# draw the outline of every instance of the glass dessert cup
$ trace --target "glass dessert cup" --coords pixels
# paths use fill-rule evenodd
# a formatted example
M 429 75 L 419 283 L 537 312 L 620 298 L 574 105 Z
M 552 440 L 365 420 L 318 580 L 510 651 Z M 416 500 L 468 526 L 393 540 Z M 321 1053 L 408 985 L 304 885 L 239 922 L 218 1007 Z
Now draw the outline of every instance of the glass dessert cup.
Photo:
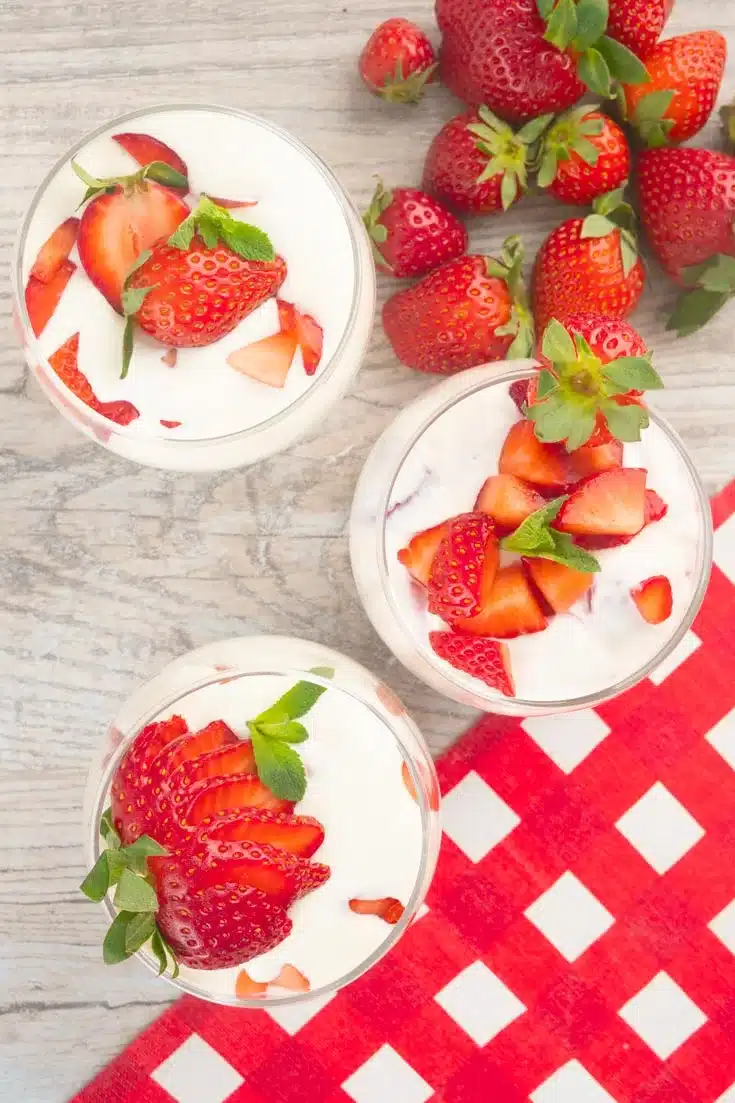
M 438 692 L 461 703 L 492 713 L 517 716 L 554 714 L 592 706 L 616 696 L 651 674 L 679 644 L 699 609 L 708 582 L 712 555 L 712 526 L 708 498 L 684 446 L 670 426 L 653 409 L 641 443 L 625 445 L 624 466 L 648 469 L 648 486 L 660 493 L 670 509 L 662 521 L 648 526 L 625 546 L 596 553 L 601 566 L 587 618 L 575 605 L 568 613 L 553 617 L 547 630 L 507 640 L 518 696 L 505 697 L 476 678 L 453 668 L 430 649 L 428 631 L 447 627 L 426 611 L 426 594 L 398 561 L 397 553 L 415 534 L 471 509 L 486 478 L 496 472 L 500 450 L 509 428 L 520 416 L 507 391 L 512 383 L 532 376 L 534 361 L 481 365 L 439 383 L 403 410 L 378 440 L 364 466 L 355 491 L 350 524 L 351 559 L 356 585 L 365 611 L 387 646 L 410 671 Z M 643 622 L 629 597 L 630 588 L 659 573 L 672 577 L 674 612 L 664 624 L 652 625 Z
M 110 801 L 111 780 L 136 735 L 149 723 L 178 714 L 188 720 L 191 730 L 221 717 L 242 735 L 247 717 L 274 702 L 273 687 L 290 686 L 304 679 L 326 688 L 313 714 L 303 721 L 312 729 L 309 741 L 299 744 L 307 768 L 307 792 L 294 812 L 318 817 L 326 834 L 313 860 L 330 864 L 331 879 L 288 908 L 295 928 L 281 944 L 241 966 L 256 980 L 273 980 L 284 961 L 321 976 L 308 991 L 292 991 L 270 983 L 263 995 L 244 997 L 235 992 L 238 969 L 212 970 L 182 967 L 177 980 L 167 971 L 164 978 L 183 991 L 212 1002 L 243 1007 L 279 1006 L 329 995 L 359 977 L 392 948 L 418 913 L 433 877 L 440 845 L 439 790 L 434 766 L 424 739 L 395 694 L 362 666 L 329 648 L 300 639 L 270 636 L 251 636 L 212 643 L 177 659 L 128 698 L 110 727 L 101 751 L 89 774 L 85 803 L 85 845 L 88 868 L 92 867 L 104 849 L 100 836 L 100 821 Z M 399 823 L 382 840 L 368 833 L 360 840 L 360 798 L 354 782 L 363 779 L 368 790 L 371 763 L 375 763 L 376 777 L 385 787 L 385 800 L 401 801 L 405 838 Z M 373 915 L 352 914 L 342 896 L 379 897 L 402 885 L 404 910 L 395 926 Z M 328 763 L 329 738 L 339 735 L 338 747 L 348 731 L 352 736 L 345 756 Z M 157 973 L 159 968 L 148 943 L 136 956 Z M 335 780 L 348 791 L 348 800 L 330 804 Z M 364 865 L 364 845 L 367 840 L 377 866 L 370 875 Z M 110 922 L 116 915 L 109 892 L 102 903 Z M 292 960 L 300 952 L 311 958 L 311 964 Z M 312 672 L 317 668 L 335 671 L 329 678 Z M 331 698 L 327 712 L 317 718 L 317 709 Z M 303 750 L 313 744 L 312 758 Z M 350 830 L 337 832 L 347 821 Z M 397 850 L 396 834 L 403 840 Z M 381 801 L 380 816 L 387 814 Z
M 375 307 L 374 265 L 360 216 L 331 170 L 304 144 L 267 120 L 231 108 L 201 105 L 166 105 L 122 115 L 88 135 L 58 161 L 38 189 L 20 230 L 13 267 L 14 322 L 27 360 L 43 390 L 60 412 L 87 436 L 120 455 L 143 465 L 186 471 L 220 470 L 251 464 L 287 448 L 304 435 L 348 389 L 359 370 L 370 335 Z M 227 356 L 239 347 L 278 332 L 279 318 L 274 297 L 257 308 L 230 333 L 207 348 L 180 348 L 175 369 L 161 357 L 169 350 L 137 329 L 134 357 L 128 379 L 120 379 L 123 320 L 92 283 L 74 245 L 70 259 L 76 267 L 47 326 L 35 337 L 24 292 L 38 251 L 54 229 L 79 211 L 85 187 L 70 168 L 72 159 L 100 177 L 134 173 L 137 163 L 111 136 L 129 132 L 148 133 L 171 146 L 188 163 L 192 205 L 200 192 L 243 200 L 251 209 L 233 209 L 233 217 L 263 228 L 288 264 L 287 278 L 277 294 L 315 316 L 324 330 L 324 349 L 316 374 L 307 377 L 297 351 L 282 390 L 246 377 L 227 365 Z M 49 359 L 75 332 L 79 332 L 79 366 L 101 403 L 132 402 L 140 416 L 121 425 L 81 400 L 60 378 Z M 308 206 L 314 217 L 305 221 L 297 213 Z

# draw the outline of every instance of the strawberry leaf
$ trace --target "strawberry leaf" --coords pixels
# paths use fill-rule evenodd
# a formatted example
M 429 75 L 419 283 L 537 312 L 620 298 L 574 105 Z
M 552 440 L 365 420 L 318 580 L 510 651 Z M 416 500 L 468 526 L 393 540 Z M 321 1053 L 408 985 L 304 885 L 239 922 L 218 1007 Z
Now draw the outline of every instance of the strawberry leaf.
M 675 94 L 674 90 L 658 90 L 646 94 L 639 101 L 635 109 L 632 120 L 633 124 L 638 127 L 661 120 L 673 101 Z
M 538 12 L 545 21 L 553 10 L 555 0 L 536 0 Z
M 169 852 L 148 835 L 142 835 L 134 842 L 120 851 L 124 864 L 131 870 L 143 876 L 147 873 L 147 861 L 149 857 L 158 856 L 167 856 Z
M 111 923 L 103 943 L 103 959 L 106 964 L 116 964 L 128 959 L 133 954 L 126 949 L 126 937 L 128 925 L 134 917 L 133 913 L 120 912 Z
M 622 357 L 603 365 L 603 374 L 617 385 L 622 388 L 621 393 L 631 390 L 644 390 L 662 389 L 664 385 L 661 378 L 654 368 L 649 359 L 645 357 Z
M 128 374 L 134 347 L 134 331 L 132 314 L 126 318 L 123 334 L 122 351 L 122 364 L 120 378 L 125 379 Z
M 118 835 L 114 828 L 111 807 L 108 807 L 102 815 L 99 828 L 100 834 L 107 845 L 111 847 L 120 847 L 120 840 Z
M 537 400 L 541 400 L 555 391 L 558 387 L 558 382 L 556 378 L 551 372 L 546 369 L 542 369 L 538 375 L 537 388 Z
M 159 967 L 157 973 L 159 977 L 165 973 L 168 967 L 168 960 L 165 945 L 159 929 L 156 927 L 152 935 L 150 948 L 157 961 Z
M 712 319 L 731 297 L 727 291 L 713 291 L 703 287 L 699 287 L 684 293 L 680 296 L 674 310 L 667 323 L 666 329 L 676 331 L 678 337 L 682 337 L 691 335 Z
M 595 213 L 584 218 L 580 235 L 582 239 L 605 237 L 615 230 L 616 226 L 608 217 Z
M 603 56 L 597 48 L 589 47 L 581 55 L 577 64 L 577 70 L 579 78 L 593 93 L 610 99 L 612 94 L 610 70 Z
M 635 242 L 628 233 L 627 231 L 622 231 L 620 237 L 620 246 L 623 271 L 626 279 L 638 261 L 638 251 Z
M 149 164 L 144 168 L 143 175 L 143 179 L 150 179 L 157 183 L 169 187 L 188 191 L 189 187 L 188 178 L 164 162 L 156 161 Z
M 156 924 L 154 914 L 150 912 L 134 914 L 125 926 L 125 949 L 129 957 L 141 949 L 154 933 L 156 929 Z
M 511 171 L 504 172 L 501 184 L 501 201 L 503 210 L 507 210 L 515 201 L 518 195 L 519 187 L 518 178 L 515 172 Z
M 700 265 L 690 266 L 682 270 L 682 277 L 685 284 L 690 287 L 700 286 L 710 291 L 732 293 L 735 289 L 735 257 L 723 254 L 716 254 Z
M 574 152 L 590 167 L 594 167 L 599 159 L 600 151 L 596 146 L 585 138 L 581 137 L 573 142 L 570 148 Z
M 252 726 L 250 730 L 258 775 L 263 784 L 278 798 L 297 802 L 303 798 L 306 790 L 306 777 L 303 763 L 299 755 L 287 743 L 277 739 L 268 738 L 257 726 Z
M 610 399 L 602 402 L 600 408 L 611 434 L 621 442 L 638 442 L 641 438 L 641 431 L 649 425 L 649 416 L 645 407 L 635 404 L 625 406 L 617 404 L 614 400 Z
M 553 114 L 549 113 L 531 120 L 519 129 L 516 136 L 527 145 L 531 145 L 538 141 L 544 132 L 554 119 Z
M 577 29 L 573 44 L 576 51 L 583 52 L 595 43 L 604 33 L 607 27 L 609 12 L 608 0 L 577 0 Z
M 107 852 L 103 852 L 100 856 L 79 887 L 82 892 L 91 900 L 95 902 L 101 902 L 108 892 L 110 885 L 110 870 L 107 858 Z
M 613 78 L 622 84 L 634 84 L 649 83 L 650 75 L 643 62 L 629 49 L 621 43 L 610 37 L 605 35 L 596 42 L 596 47 L 604 59 Z
M 542 339 L 542 355 L 553 363 L 562 363 L 576 360 L 576 351 L 573 339 L 561 322 L 554 318 L 548 324 Z
M 577 31 L 577 11 L 574 0 L 557 0 L 556 4 L 546 19 L 546 30 L 544 34 L 544 39 L 562 51 L 567 49 L 575 38 Z
M 537 183 L 540 188 L 548 188 L 553 182 L 556 177 L 560 156 L 552 150 L 547 150 L 542 157 L 537 177 Z
M 133 913 L 154 912 L 157 908 L 157 899 L 155 891 L 151 884 L 142 877 L 138 876 L 129 869 L 124 869 L 117 886 L 113 902 L 119 910 Z

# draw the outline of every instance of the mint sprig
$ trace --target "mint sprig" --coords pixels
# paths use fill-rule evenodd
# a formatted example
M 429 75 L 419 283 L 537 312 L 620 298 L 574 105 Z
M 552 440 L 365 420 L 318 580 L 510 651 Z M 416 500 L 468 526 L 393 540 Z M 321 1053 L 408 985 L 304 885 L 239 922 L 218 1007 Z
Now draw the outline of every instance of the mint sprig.
M 309 734 L 307 728 L 297 720 L 310 711 L 327 688 L 305 680 L 297 683 L 269 708 L 247 723 L 250 732 L 258 775 L 261 781 L 277 798 L 296 802 L 302 799 L 306 790 L 306 776 L 302 759 L 292 745 L 305 741 Z M 334 669 L 326 667 L 312 668 L 310 672 L 327 680 L 333 677 Z
M 275 251 L 268 235 L 260 228 L 236 219 L 226 209 L 219 206 L 206 195 L 202 195 L 197 206 L 168 239 L 168 245 L 183 250 L 189 249 L 195 235 L 199 234 L 207 248 L 214 248 L 221 243 L 246 260 L 264 262 L 271 262 L 275 256 Z
M 526 518 L 514 532 L 502 539 L 500 545 L 503 550 L 520 554 L 526 557 L 548 559 L 576 570 L 597 574 L 601 569 L 598 560 L 588 552 L 575 544 L 571 536 L 558 531 L 551 526 L 568 496 L 560 496 Z

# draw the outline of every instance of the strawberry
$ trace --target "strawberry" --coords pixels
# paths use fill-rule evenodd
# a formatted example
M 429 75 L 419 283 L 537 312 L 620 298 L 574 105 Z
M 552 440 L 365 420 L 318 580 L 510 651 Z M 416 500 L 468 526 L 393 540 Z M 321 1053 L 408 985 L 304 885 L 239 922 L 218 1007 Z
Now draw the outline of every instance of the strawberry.
M 70 253 L 76 242 L 79 224 L 79 218 L 67 218 L 51 235 L 41 248 L 37 257 L 31 269 L 30 277 L 40 281 L 45 284 L 50 282 L 61 268 L 63 262 L 68 260 Z
M 522 564 L 516 563 L 498 569 L 492 585 L 483 595 L 483 601 L 477 615 L 460 623 L 462 633 L 500 638 L 511 638 L 544 630 L 547 625 L 546 619 L 530 585 Z
M 571 456 L 571 461 L 575 471 L 580 478 L 622 466 L 623 460 L 623 445 L 618 441 L 613 439 L 606 443 L 597 445 L 586 444 L 575 450 Z
M 72 393 L 89 407 L 108 419 L 122 426 L 127 425 L 139 417 L 139 411 L 128 400 L 119 400 L 104 402 L 99 401 L 87 379 L 78 366 L 78 357 L 80 334 L 76 333 L 49 357 L 49 364 L 61 381 Z
M 714 108 L 723 76 L 727 52 L 727 41 L 719 32 L 707 30 L 675 37 L 658 43 L 645 58 L 650 79 L 647 84 L 623 85 L 626 118 L 630 121 L 645 144 L 652 147 L 681 143 L 693 137 L 704 127 Z
M 162 163 L 170 167 L 186 179 L 188 175 L 188 169 L 186 164 L 180 156 L 165 143 L 158 139 L 142 133 L 129 132 L 113 135 L 113 140 L 125 150 L 140 166 L 145 167 L 156 162 Z
M 36 337 L 40 336 L 51 318 L 69 281 L 76 270 L 76 265 L 68 259 L 62 259 L 58 264 L 55 273 L 45 282 L 32 275 L 28 279 L 25 290 L 25 303 L 31 327 Z
M 408 366 L 425 372 L 450 374 L 482 363 L 510 356 L 528 356 L 533 346 L 532 323 L 526 302 L 521 273 L 523 254 L 521 243 L 517 238 L 508 238 L 499 260 L 479 255 L 468 255 L 447 263 L 415 285 L 393 295 L 384 305 L 382 314 L 384 329 L 399 360 Z
M 315 374 L 321 360 L 323 349 L 323 330 L 313 317 L 297 309 L 293 304 L 281 299 L 277 299 L 279 322 L 281 333 L 287 333 L 292 336 L 296 336 L 301 352 L 305 372 L 309 377 Z
M 558 119 L 544 134 L 539 155 L 538 186 L 549 190 L 556 198 L 566 203 L 587 205 L 597 198 L 626 185 L 631 169 L 630 150 L 625 135 L 619 126 L 593 106 L 586 105 L 574 109 Z
M 618 190 L 593 201 L 593 215 L 566 220 L 545 239 L 536 258 L 533 276 L 533 309 L 538 330 L 542 332 L 553 317 L 562 322 L 571 314 L 583 312 L 596 313 L 612 318 L 625 318 L 636 306 L 642 293 L 644 282 L 644 268 L 638 256 L 634 214 L 631 207 L 623 201 L 623 190 Z
M 142 792 L 148 784 L 150 767 L 156 756 L 172 741 L 188 731 L 188 724 L 179 716 L 174 716 L 166 720 L 153 723 L 142 729 L 122 759 L 112 780 L 111 793 L 112 821 L 124 844 L 132 844 L 143 832 L 142 824 L 138 820 L 145 803 L 138 805 Z
M 209 838 L 205 842 L 199 834 L 185 855 L 196 867 L 197 882 L 202 886 L 219 884 L 231 878 L 239 884 L 253 887 L 264 893 L 275 902 L 286 907 L 326 881 L 330 872 L 328 867 L 302 858 L 277 846 L 245 840 L 225 841 Z
M 372 92 L 390 102 L 415 103 L 422 97 L 426 84 L 433 81 L 437 67 L 434 49 L 426 34 L 414 23 L 404 18 L 391 18 L 378 26 L 373 32 L 365 45 L 359 58 L 358 67 L 362 80 Z
M 513 476 L 534 486 L 550 490 L 560 490 L 565 488 L 574 478 L 568 457 L 562 448 L 540 442 L 530 421 L 520 421 L 512 426 L 503 445 L 498 463 L 500 474 Z
M 631 590 L 631 596 L 643 619 L 648 623 L 654 625 L 662 623 L 668 619 L 671 614 L 673 605 L 672 587 L 668 578 L 664 576 L 654 576 L 647 579 Z
M 662 266 L 675 281 L 691 289 L 682 295 L 667 325 L 681 336 L 691 334 L 710 319 L 728 300 L 735 288 L 735 223 L 735 157 L 703 149 L 682 148 L 647 150 L 639 158 L 637 180 L 640 217 L 652 248 Z
M 391 897 L 376 899 L 365 899 L 353 898 L 348 901 L 348 906 L 353 913 L 360 915 L 372 915 L 380 918 L 390 925 L 395 925 L 403 916 L 405 909 L 398 899 Z
M 407 568 L 414 579 L 424 586 L 428 586 L 431 565 L 442 541 L 449 531 L 449 522 L 445 522 L 416 534 L 405 548 L 399 550 L 397 557 L 401 564 Z
M 261 809 L 247 808 L 221 814 L 213 819 L 212 824 L 198 830 L 198 838 L 205 841 L 209 838 L 225 842 L 246 841 L 273 846 L 303 858 L 309 858 L 318 850 L 324 839 L 324 829 L 317 819 L 307 816 L 298 816 Z
M 277 812 L 291 812 L 294 802 L 277 799 L 261 781 L 255 773 L 232 775 L 225 778 L 215 777 L 191 787 L 189 804 L 182 813 L 182 825 L 194 828 L 217 813 L 244 807 L 261 808 Z
M 429 569 L 428 596 L 428 611 L 441 617 L 448 623 L 458 622 L 475 615 L 479 609 L 480 581 L 484 574 L 494 576 L 499 560 L 498 542 L 491 519 L 483 513 L 469 513 L 457 516 L 448 523 L 448 531 L 442 539 Z
M 593 536 L 603 535 L 622 536 L 633 536 L 643 528 L 645 520 L 645 492 L 646 472 L 641 469 L 617 468 L 584 478 L 579 482 L 562 506 L 553 526 L 560 531 L 574 535 Z
M 660 37 L 674 4 L 674 0 L 610 0 L 607 32 L 609 36 L 625 46 L 640 58 L 646 59 Z
M 424 166 L 423 188 L 451 207 L 469 214 L 493 213 L 506 210 L 526 192 L 528 183 L 528 166 L 535 154 L 535 146 L 544 130 L 552 120 L 552 115 L 545 115 L 526 124 L 517 133 L 484 105 L 457 116 L 446 123 L 432 141 Z
M 468 236 L 465 226 L 435 199 L 419 189 L 409 188 L 385 189 L 379 180 L 371 202 L 363 217 L 371 241 L 374 260 L 378 271 L 399 278 L 423 276 L 440 265 L 462 255 L 467 250 Z
M 561 563 L 546 559 L 533 557 L 523 559 L 524 565 L 533 583 L 553 613 L 560 614 L 567 612 L 575 603 L 591 589 L 594 581 L 593 573 L 578 570 Z
M 235 370 L 257 381 L 276 388 L 284 387 L 298 344 L 297 336 L 293 333 L 285 333 L 281 332 L 252 343 L 232 352 L 227 359 L 227 363 Z
M 480 491 L 474 507 L 476 511 L 486 513 L 492 518 L 499 536 L 514 530 L 530 515 L 545 505 L 545 500 L 541 494 L 531 486 L 515 476 L 507 473 L 492 476 L 487 479 Z
M 648 414 L 641 400 L 643 390 L 663 388 L 663 383 L 652 365 L 648 351 L 640 335 L 627 323 L 591 314 L 571 314 L 564 325 L 553 319 L 545 330 L 541 344 L 542 370 L 537 380 L 535 393 L 528 396 L 527 417 L 533 422 L 536 436 L 547 444 L 564 441 L 569 453 L 585 445 L 593 447 L 609 443 L 613 440 L 637 441 L 649 422 Z
M 487 104 L 492 111 L 515 124 L 548 113 L 557 114 L 575 105 L 587 88 L 599 95 L 610 96 L 612 79 L 643 80 L 646 75 L 645 66 L 622 44 L 613 42 L 606 36 L 607 4 L 602 0 L 587 0 L 583 19 L 573 0 L 436 0 L 437 21 L 443 36 L 441 51 L 441 78 L 457 96 L 470 105 Z
M 583 548 L 591 550 L 602 550 L 620 546 L 629 543 L 641 531 L 650 524 L 655 523 L 662 519 L 668 512 L 668 506 L 654 490 L 647 488 L 645 492 L 644 511 L 644 522 L 642 528 L 632 535 L 578 535 L 575 542 Z
M 511 671 L 510 656 L 507 644 L 490 639 L 465 634 L 461 632 L 435 631 L 429 633 L 429 641 L 432 648 L 437 655 L 455 668 L 477 678 L 502 694 L 511 697 L 515 695 L 515 688 Z

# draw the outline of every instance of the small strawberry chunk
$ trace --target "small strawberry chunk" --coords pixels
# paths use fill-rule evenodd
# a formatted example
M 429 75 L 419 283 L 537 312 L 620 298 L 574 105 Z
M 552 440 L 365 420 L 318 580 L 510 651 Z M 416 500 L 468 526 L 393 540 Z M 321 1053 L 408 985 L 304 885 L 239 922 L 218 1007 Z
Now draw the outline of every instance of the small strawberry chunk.
M 61 381 L 73 394 L 91 409 L 119 425 L 125 426 L 139 417 L 139 411 L 128 400 L 119 400 L 107 402 L 99 402 L 86 377 L 78 367 L 79 333 L 71 337 L 49 357 L 49 364 Z
M 526 406 L 528 399 L 528 391 L 529 381 L 525 379 L 513 381 L 509 388 L 509 394 L 520 413 L 524 415 Z
M 299 992 L 307 992 L 311 990 L 311 986 L 309 981 L 304 974 L 299 971 L 296 967 L 290 964 L 287 964 L 282 967 L 278 976 L 272 983 L 279 987 Z
M 439 616 L 449 624 L 475 615 L 479 610 L 481 579 L 493 579 L 499 562 L 499 547 L 492 520 L 483 513 L 469 513 L 458 516 L 449 522 L 449 530 L 441 542 L 429 569 L 428 598 L 429 611 Z
M 146 166 L 154 162 L 160 162 L 166 164 L 184 177 L 188 177 L 188 169 L 186 164 L 180 156 L 165 143 L 158 139 L 142 133 L 135 133 L 131 132 L 113 135 L 113 140 L 124 149 L 140 166 Z
M 417 534 L 412 538 L 407 546 L 398 552 L 398 561 L 407 568 L 414 579 L 424 586 L 428 586 L 431 565 L 442 541 L 449 531 L 449 522 L 444 522 Z
M 349 909 L 357 915 L 370 915 L 379 917 L 389 924 L 394 926 L 402 918 L 405 908 L 398 899 L 389 897 L 378 899 L 365 899 L 353 898 L 349 900 Z
M 533 583 L 553 612 L 559 614 L 567 612 L 584 594 L 588 593 L 594 583 L 594 574 L 577 570 L 560 563 L 545 559 L 528 557 L 523 561 Z
M 59 270 L 63 262 L 67 260 L 76 241 L 79 224 L 79 218 L 69 218 L 55 230 L 41 248 L 30 273 L 31 277 L 45 284 L 50 282 Z
M 274 388 L 283 388 L 298 344 L 296 336 L 290 333 L 278 333 L 250 344 L 231 353 L 226 362 L 238 372 Z
M 323 330 L 312 316 L 302 312 L 285 300 L 277 299 L 280 329 L 282 333 L 295 334 L 302 353 L 303 364 L 306 374 L 310 376 L 314 375 L 320 363 L 323 347 Z
M 663 518 L 668 512 L 668 506 L 656 491 L 647 488 L 645 495 L 645 504 L 644 509 L 645 525 L 657 522 Z
M 404 760 L 402 763 L 401 770 L 402 780 L 405 787 L 412 799 L 418 803 L 418 798 L 414 782 L 407 764 Z
M 513 475 L 536 486 L 556 490 L 564 489 L 574 478 L 567 453 L 559 445 L 545 444 L 537 439 L 532 422 L 526 421 L 519 421 L 512 426 L 501 451 L 499 465 L 499 473 Z
M 649 624 L 656 625 L 662 623 L 668 619 L 672 612 L 673 602 L 672 588 L 669 579 L 665 576 L 653 576 L 641 582 L 638 586 L 631 590 L 631 596 L 643 619 Z
M 160 423 L 162 427 L 170 429 L 174 429 L 180 427 L 182 424 L 182 422 L 177 420 L 169 420 L 161 419 Z
M 60 262 L 54 274 L 46 283 L 30 275 L 25 291 L 26 306 L 31 326 L 36 337 L 40 336 L 53 315 L 65 289 L 76 269 L 76 265 L 66 258 Z
M 571 453 L 570 458 L 573 467 L 576 473 L 580 478 L 622 466 L 623 458 L 623 445 L 619 441 L 612 439 L 607 443 L 596 446 L 592 445 L 585 445 Z
M 242 201 L 238 200 L 208 195 L 209 199 L 218 206 L 228 210 L 241 209 L 253 207 L 259 204 L 257 200 Z
M 171 348 L 161 357 L 161 361 L 167 366 L 172 368 L 176 366 L 178 357 L 178 348 Z
M 514 530 L 531 514 L 546 505 L 546 500 L 540 493 L 517 477 L 508 473 L 488 477 L 481 490 L 475 504 L 475 511 L 487 513 L 494 521 L 499 535 L 504 535 Z
M 633 536 L 643 528 L 645 519 L 645 491 L 646 471 L 642 469 L 614 468 L 598 474 L 589 476 L 580 481 L 562 507 L 554 523 L 554 527 L 563 532 L 588 536 Z
M 460 625 L 462 631 L 475 635 L 499 638 L 511 638 L 544 630 L 547 626 L 546 619 L 521 564 L 517 563 L 498 569 L 492 585 L 476 616 L 462 621 Z
M 511 671 L 510 656 L 507 645 L 499 641 L 458 632 L 443 631 L 429 633 L 430 645 L 436 654 L 454 667 L 477 678 L 506 696 L 515 696 L 515 689 Z
M 245 969 L 241 969 L 237 977 L 235 987 L 235 993 L 238 998 L 243 999 L 258 998 L 256 997 L 264 996 L 267 991 L 268 986 L 267 982 L 260 982 L 253 980 Z

